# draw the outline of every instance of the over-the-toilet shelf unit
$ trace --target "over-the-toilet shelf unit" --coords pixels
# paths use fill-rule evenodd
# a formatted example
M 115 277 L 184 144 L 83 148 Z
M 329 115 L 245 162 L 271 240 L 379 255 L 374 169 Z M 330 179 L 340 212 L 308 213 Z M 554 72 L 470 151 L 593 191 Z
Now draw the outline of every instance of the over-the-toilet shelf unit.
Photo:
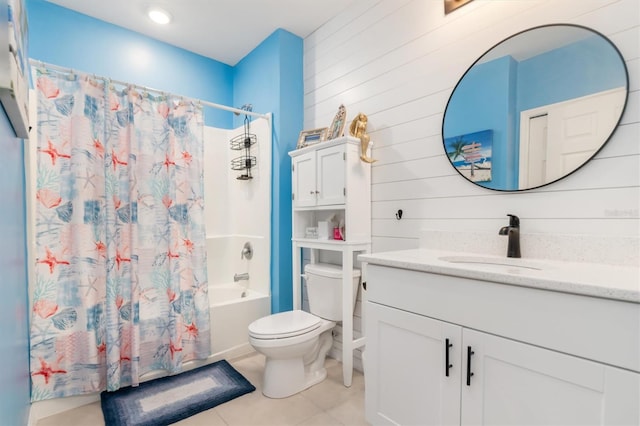
M 353 351 L 365 344 L 365 337 L 354 339 L 353 324 L 353 300 L 352 285 L 354 261 L 355 254 L 371 252 L 371 165 L 360 160 L 360 140 L 352 137 L 342 137 L 289 152 L 292 159 L 292 204 L 293 288 L 293 297 L 294 309 L 301 309 L 301 276 L 302 248 L 311 249 L 311 262 L 315 264 L 319 250 L 341 252 L 342 258 L 343 319 L 342 324 L 343 331 L 342 356 L 344 386 L 351 386 L 353 370 Z M 319 221 L 323 221 L 333 215 L 344 223 L 343 240 L 306 238 L 306 228 L 317 227 Z M 366 280 L 363 270 L 362 281 Z

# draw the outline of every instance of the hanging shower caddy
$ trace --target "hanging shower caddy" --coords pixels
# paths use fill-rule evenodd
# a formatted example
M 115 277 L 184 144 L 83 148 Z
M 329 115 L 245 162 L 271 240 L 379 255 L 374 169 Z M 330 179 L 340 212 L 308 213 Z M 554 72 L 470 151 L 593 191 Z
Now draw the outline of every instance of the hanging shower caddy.
M 244 171 L 246 172 L 240 175 L 235 179 L 242 180 L 249 180 L 253 178 L 251 174 L 251 169 L 256 166 L 256 156 L 251 156 L 251 148 L 257 141 L 256 135 L 250 133 L 250 121 L 248 115 L 245 115 L 244 124 L 244 130 L 243 134 L 236 136 L 230 140 L 230 149 L 236 151 L 244 151 L 242 155 L 231 160 L 231 169 L 237 171 Z

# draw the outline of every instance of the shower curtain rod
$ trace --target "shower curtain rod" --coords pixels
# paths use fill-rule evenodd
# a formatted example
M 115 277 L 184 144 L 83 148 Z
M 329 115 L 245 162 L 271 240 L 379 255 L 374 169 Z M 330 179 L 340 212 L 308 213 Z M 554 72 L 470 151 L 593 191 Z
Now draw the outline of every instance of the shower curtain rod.
M 146 86 L 139 85 L 96 75 L 97 74 L 83 72 L 75 70 L 74 69 L 60 66 L 33 59 L 29 59 L 30 65 L 35 66 L 46 67 L 61 72 L 80 73 L 92 76 L 92 77 L 107 80 L 113 83 L 118 84 L 131 86 L 144 91 L 153 92 L 165 95 L 169 94 L 168 92 Z M 270 114 L 262 114 L 210 102 L 181 95 L 175 95 L 177 96 L 186 99 L 214 108 L 232 112 L 236 114 L 243 114 L 270 120 Z

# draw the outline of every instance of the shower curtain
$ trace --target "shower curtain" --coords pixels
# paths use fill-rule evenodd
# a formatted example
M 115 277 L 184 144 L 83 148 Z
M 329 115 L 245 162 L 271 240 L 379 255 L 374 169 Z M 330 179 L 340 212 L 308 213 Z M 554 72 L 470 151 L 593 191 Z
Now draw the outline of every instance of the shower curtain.
M 171 94 L 156 96 L 132 87 L 118 87 L 106 80 L 71 72 L 62 73 L 43 66 L 34 68 L 38 102 L 38 130 L 35 233 L 36 252 L 30 346 L 32 401 L 110 390 L 138 384 L 140 375 L 153 370 L 166 370 L 168 374 L 179 373 L 184 361 L 206 358 L 210 353 L 209 313 L 203 209 L 203 126 L 202 107 Z

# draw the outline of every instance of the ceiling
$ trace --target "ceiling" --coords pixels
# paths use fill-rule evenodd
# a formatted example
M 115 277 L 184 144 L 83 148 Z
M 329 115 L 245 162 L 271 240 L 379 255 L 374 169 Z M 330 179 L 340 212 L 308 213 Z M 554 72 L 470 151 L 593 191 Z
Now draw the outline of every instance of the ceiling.
M 347 8 L 354 0 L 107 0 L 47 0 L 52 3 L 107 22 L 117 25 L 233 66 L 278 28 L 284 29 L 302 38 L 306 37 L 327 21 Z M 146 13 L 150 6 L 161 7 L 172 15 L 173 19 L 170 24 L 162 26 L 155 24 L 147 18 Z
M 561 25 L 548 25 L 524 31 L 504 40 L 492 48 L 484 55 L 480 59 L 477 63 L 482 63 L 486 62 L 509 55 L 519 62 L 541 54 L 579 41 L 594 36 L 593 32 L 583 28 L 573 26 Z

